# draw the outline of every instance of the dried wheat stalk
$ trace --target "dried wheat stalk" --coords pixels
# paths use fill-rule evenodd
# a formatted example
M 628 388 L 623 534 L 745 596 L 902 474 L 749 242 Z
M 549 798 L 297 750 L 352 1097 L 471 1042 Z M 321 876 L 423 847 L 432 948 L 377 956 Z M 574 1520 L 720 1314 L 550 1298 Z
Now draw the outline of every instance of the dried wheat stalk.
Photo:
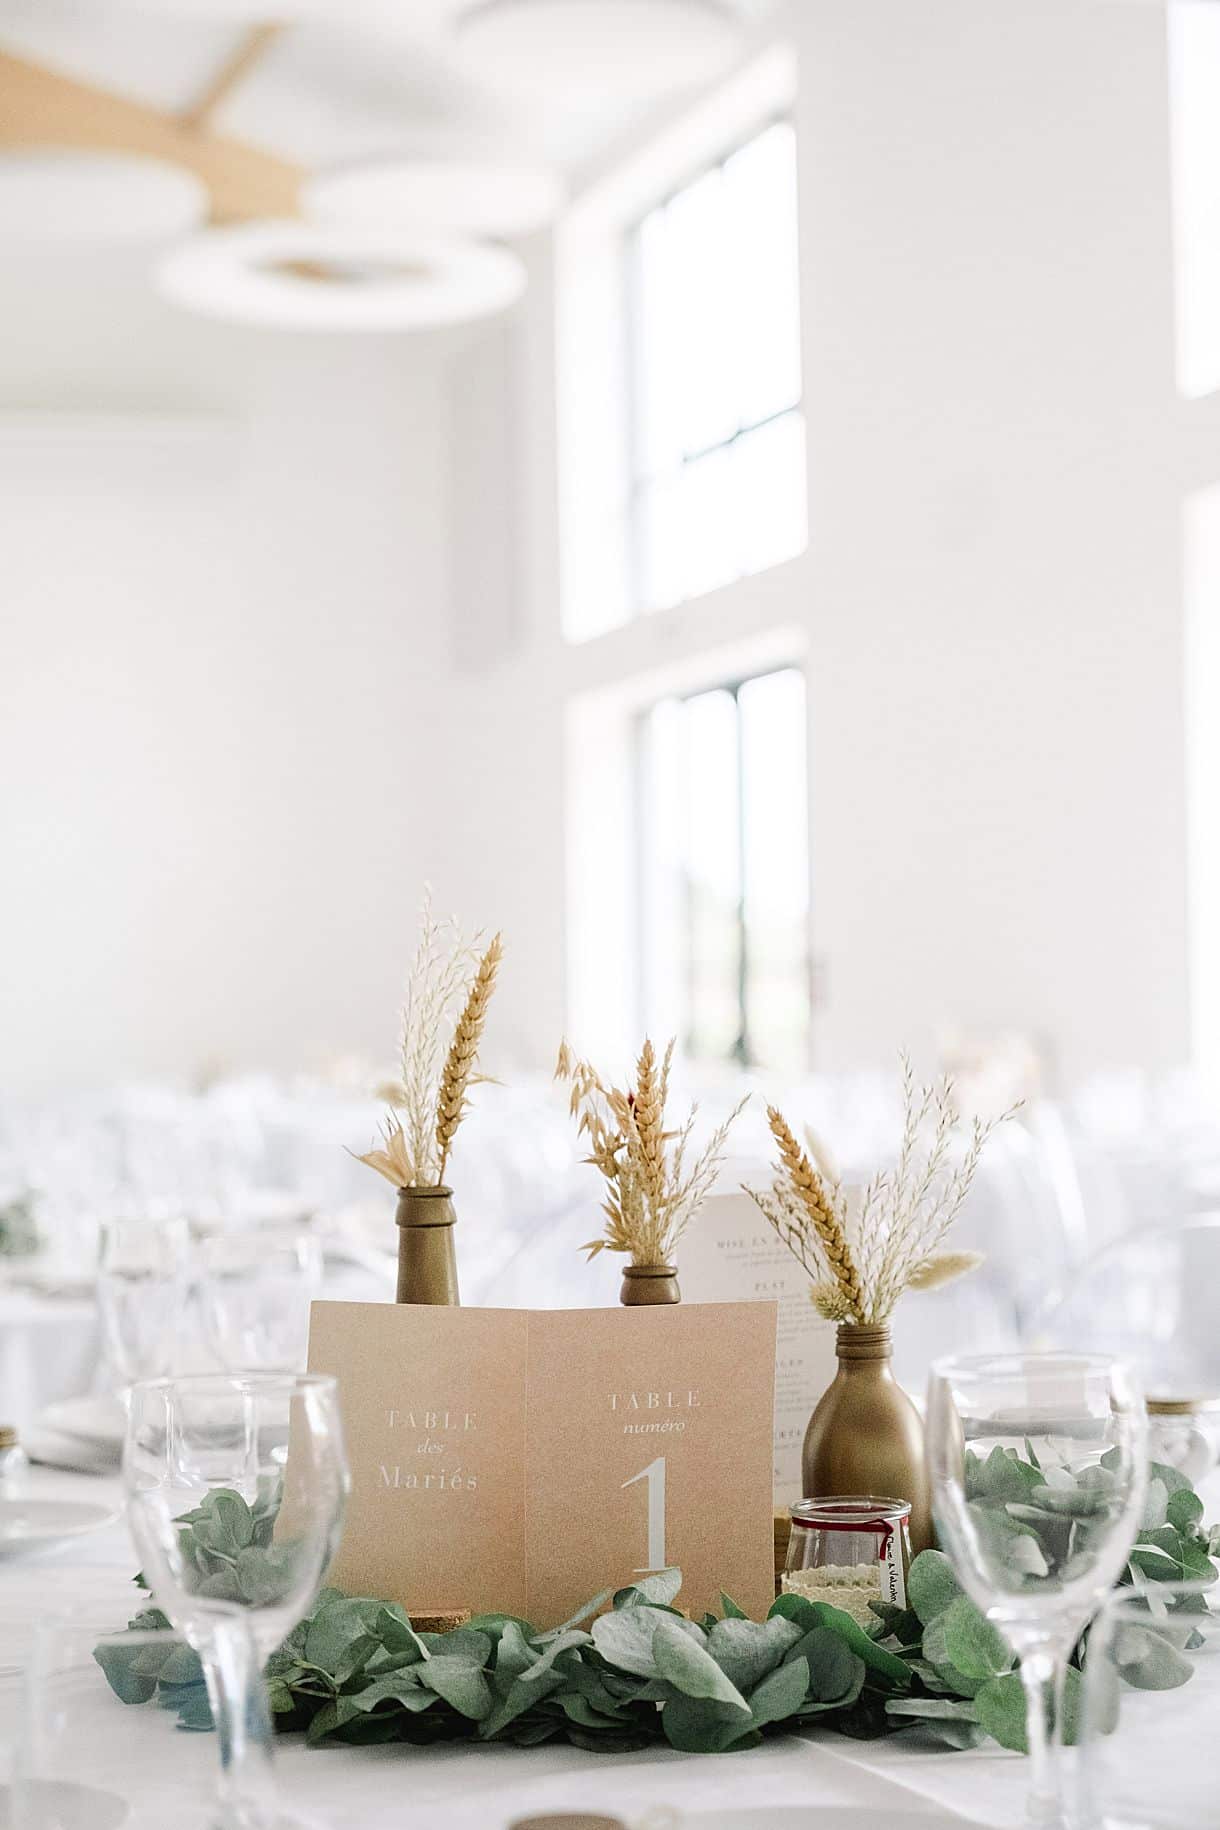
M 821 1177 L 814 1169 L 808 1155 L 801 1149 L 778 1109 L 768 1106 L 768 1121 L 790 1179 L 818 1238 L 823 1254 L 847 1304 L 857 1309 L 862 1301 L 859 1278 L 848 1242 L 841 1193 L 836 1204 Z
M 456 1027 L 442 1073 L 438 1095 L 435 1133 L 439 1159 L 438 1180 L 443 1183 L 450 1152 L 457 1130 L 468 1108 L 467 1090 L 470 1085 L 488 1009 L 503 951 L 501 936 L 497 932 L 481 958 Z
M 875 1175 L 865 1188 L 853 1218 L 838 1180 L 817 1169 L 775 1107 L 767 1112 L 779 1153 L 778 1175 L 769 1190 L 746 1189 L 780 1237 L 810 1276 L 813 1305 L 826 1319 L 876 1325 L 887 1323 L 903 1291 L 936 1289 L 981 1263 L 979 1254 L 940 1250 L 972 1183 L 983 1148 L 996 1125 L 1013 1116 L 1016 1106 L 992 1121 L 973 1120 L 965 1151 L 954 1161 L 957 1122 L 950 1081 L 917 1088 L 908 1058 L 902 1057 L 904 1126 L 894 1166 Z M 831 1161 L 822 1147 L 814 1147 L 820 1165 Z
M 480 936 L 465 937 L 454 918 L 434 918 L 429 891 L 425 891 L 416 950 L 408 977 L 402 1013 L 400 1075 L 377 1088 L 378 1094 L 392 1110 L 382 1123 L 382 1144 L 358 1157 L 397 1187 L 434 1187 L 442 1184 L 453 1140 L 467 1109 L 466 1093 L 480 1078 L 473 1071 L 502 952 L 498 933 L 480 957 Z
M 599 1170 L 606 1184 L 604 1234 L 582 1247 L 592 1257 L 604 1249 L 629 1254 L 634 1266 L 671 1263 L 675 1248 L 711 1188 L 723 1156 L 729 1129 L 745 1103 L 743 1099 L 720 1125 L 689 1169 L 686 1160 L 698 1109 L 694 1106 L 678 1131 L 665 1130 L 665 1113 L 674 1045 L 671 1039 L 658 1068 L 654 1045 L 646 1039 L 637 1061 L 634 1083 L 628 1091 L 604 1083 L 590 1063 L 575 1058 L 565 1043 L 561 1044 L 554 1077 L 570 1084 L 569 1108 L 590 1148 L 586 1161 Z

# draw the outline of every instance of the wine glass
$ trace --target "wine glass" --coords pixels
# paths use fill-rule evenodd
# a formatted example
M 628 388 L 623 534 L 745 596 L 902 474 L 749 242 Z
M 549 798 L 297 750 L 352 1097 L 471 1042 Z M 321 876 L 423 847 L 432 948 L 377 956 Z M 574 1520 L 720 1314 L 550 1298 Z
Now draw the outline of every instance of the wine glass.
M 1128 1368 L 1112 1358 L 1048 1354 L 939 1360 L 932 1368 L 928 1390 L 927 1437 L 934 1512 L 939 1538 L 967 1595 L 1000 1628 L 1020 1660 L 1030 1759 L 1029 1821 L 1048 1827 L 1066 1823 L 1059 1754 L 1067 1661 L 1079 1634 L 1121 1574 L 1139 1528 L 1147 1481 L 1146 1420 L 1141 1393 Z
M 123 1468 L 129 1521 L 144 1572 L 157 1604 L 200 1655 L 220 1745 L 219 1823 L 227 1830 L 294 1830 L 301 1822 L 278 1799 L 271 1762 L 271 1733 L 261 1668 L 314 1601 L 338 1540 L 349 1482 L 334 1378 L 312 1374 L 201 1374 L 139 1383 L 131 1388 Z
M 322 1287 L 322 1257 L 317 1239 L 297 1229 L 255 1227 L 218 1233 L 204 1241 L 197 1252 L 201 1275 L 199 1291 L 207 1343 L 225 1369 L 295 1371 L 303 1368 L 307 1352 L 310 1303 Z
M 107 1357 L 120 1382 L 163 1375 L 175 1370 L 189 1285 L 189 1231 L 184 1219 L 144 1219 L 109 1219 L 100 1225 L 97 1294 Z
M 104 1623 L 78 1614 L 41 1619 L 34 1627 L 25 1672 L 9 1716 L 15 1729 L 9 1815 L 4 1814 L 4 1788 L 0 1786 L 0 1822 L 19 1830 L 161 1830 L 171 1820 L 175 1830 L 212 1830 L 213 1818 L 207 1802 L 213 1757 L 206 1736 L 179 1734 L 179 1723 L 198 1728 L 209 1719 L 200 1661 L 179 1635 L 164 1628 L 115 1633 L 113 1612 Z
M 1216 1592 L 1211 1583 L 1142 1578 L 1137 1585 L 1117 1588 L 1099 1610 L 1089 1631 L 1083 1674 L 1081 1819 L 1098 1830 L 1179 1830 L 1182 1825 L 1206 1823 L 1215 1813 L 1214 1759 L 1209 1731 L 1220 1710 L 1220 1613 L 1212 1610 Z

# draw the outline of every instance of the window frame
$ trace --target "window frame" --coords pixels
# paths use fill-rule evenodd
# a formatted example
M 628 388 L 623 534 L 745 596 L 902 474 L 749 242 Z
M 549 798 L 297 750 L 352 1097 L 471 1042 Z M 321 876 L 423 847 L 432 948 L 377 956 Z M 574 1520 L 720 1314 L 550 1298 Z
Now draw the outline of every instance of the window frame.
M 732 1067 L 747 1071 L 770 1071 L 775 1064 L 761 1061 L 753 1050 L 750 1014 L 750 967 L 749 898 L 744 728 L 740 696 L 745 686 L 789 672 L 799 676 L 802 684 L 803 721 L 802 738 L 808 768 L 808 685 L 799 660 L 780 660 L 662 694 L 635 710 L 631 735 L 632 771 L 632 865 L 637 995 L 641 1025 L 646 1031 L 650 1020 L 648 1005 L 651 968 L 645 922 L 648 893 L 650 835 L 647 820 L 647 791 L 650 769 L 650 720 L 657 707 L 667 702 L 682 706 L 712 693 L 726 692 L 732 701 L 734 745 L 733 769 L 737 790 L 735 830 L 737 893 L 734 911 L 735 949 L 736 1034 L 729 1052 L 715 1056 L 695 1052 L 691 1027 L 693 1002 L 689 965 L 692 950 L 689 912 L 685 909 L 680 943 L 688 965 L 679 1045 L 686 1060 L 704 1068 Z M 801 1047 L 807 1063 L 812 1059 L 815 971 L 810 922 L 813 903 L 808 884 L 809 859 L 806 853 L 802 962 L 805 995 Z
M 648 489 L 656 479 L 646 475 L 640 459 L 643 444 L 639 379 L 642 365 L 642 229 L 647 220 L 712 173 L 722 171 L 734 156 L 777 126 L 786 125 L 796 132 L 791 99 L 774 105 L 743 130 L 740 126 L 715 154 L 703 157 L 622 226 L 621 237 L 622 310 L 626 409 L 624 414 L 625 524 L 625 566 L 628 592 L 627 615 L 629 621 L 655 614 L 659 610 L 697 601 L 704 591 L 678 597 L 673 606 L 649 603 L 644 590 L 642 511 Z M 794 415 L 799 418 L 804 434 L 804 364 L 796 400 L 754 421 L 739 423 L 727 437 L 695 451 L 683 451 L 681 467 L 674 475 L 716 453 L 729 451 L 738 441 Z M 734 584 L 759 572 L 737 572 L 714 589 Z M 799 216 L 794 226 L 799 262 Z M 797 553 L 770 563 L 782 564 Z

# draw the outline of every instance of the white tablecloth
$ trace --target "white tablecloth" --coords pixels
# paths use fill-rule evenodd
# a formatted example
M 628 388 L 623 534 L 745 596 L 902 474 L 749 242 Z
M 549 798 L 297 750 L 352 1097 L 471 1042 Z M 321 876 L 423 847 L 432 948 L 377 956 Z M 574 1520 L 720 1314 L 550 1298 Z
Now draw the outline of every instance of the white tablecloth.
M 534 1749 L 466 1745 L 307 1750 L 292 1738 L 277 1745 L 284 1792 L 325 1826 L 379 1830 L 505 1830 L 523 1816 L 563 1810 L 610 1813 L 628 1824 L 659 1806 L 681 1807 L 698 1830 L 698 1813 L 737 1807 L 857 1807 L 878 1830 L 917 1814 L 914 1822 L 948 1827 L 966 1821 L 1007 1830 L 1023 1821 L 1025 1762 L 994 1747 L 958 1754 L 919 1743 L 911 1734 L 862 1744 L 823 1729 L 810 1738 L 778 1736 L 757 1749 L 736 1755 L 694 1756 L 659 1748 L 627 1755 L 595 1755 L 561 1745 Z M 137 1602 L 130 1580 L 136 1561 L 122 1522 L 117 1522 L 60 1550 L 0 1561 L 0 1747 L 7 1762 L 18 1729 L 22 1670 L 34 1622 L 58 1611 L 107 1631 L 122 1628 Z M 206 1796 L 216 1755 L 214 1736 L 179 1733 L 167 1712 L 117 1705 L 99 1676 L 95 1719 L 80 1742 L 79 1778 L 95 1780 L 90 1764 L 108 1760 L 107 1779 L 131 1798 L 130 1830 L 160 1830 L 183 1824 L 186 1801 Z M 1171 1822 L 1199 1830 L 1220 1826 L 1220 1799 L 1205 1753 L 1220 1728 L 1220 1670 L 1201 1668 L 1187 1688 L 1166 1696 L 1140 1696 L 1124 1729 L 1123 1759 L 1160 1767 Z M 31 1494 L 121 1505 L 117 1480 L 34 1470 Z M 1197 1749 L 1194 1760 L 1168 1760 L 1165 1730 L 1172 1721 L 1174 1745 Z
M 0 1282 L 0 1424 L 14 1424 L 25 1430 L 45 1406 L 58 1399 L 90 1391 L 97 1368 L 99 1339 L 96 1307 L 92 1299 L 55 1299 Z

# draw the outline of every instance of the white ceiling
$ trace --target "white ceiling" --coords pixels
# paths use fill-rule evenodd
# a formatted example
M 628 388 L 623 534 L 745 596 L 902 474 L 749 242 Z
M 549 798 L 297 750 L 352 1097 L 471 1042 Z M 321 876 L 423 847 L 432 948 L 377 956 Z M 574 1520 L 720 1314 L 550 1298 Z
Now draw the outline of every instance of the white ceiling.
M 451 154 L 506 153 L 547 161 L 573 175 L 640 129 L 655 102 L 625 107 L 621 95 L 554 95 L 545 108 L 477 79 L 462 65 L 451 23 L 471 0 L 0 0 L 0 49 L 45 65 L 66 75 L 167 110 L 185 109 L 253 25 L 274 17 L 291 23 L 213 118 L 213 129 L 250 141 L 311 168 L 395 151 Z M 780 0 L 721 0 L 742 19 L 745 46 L 756 44 Z

